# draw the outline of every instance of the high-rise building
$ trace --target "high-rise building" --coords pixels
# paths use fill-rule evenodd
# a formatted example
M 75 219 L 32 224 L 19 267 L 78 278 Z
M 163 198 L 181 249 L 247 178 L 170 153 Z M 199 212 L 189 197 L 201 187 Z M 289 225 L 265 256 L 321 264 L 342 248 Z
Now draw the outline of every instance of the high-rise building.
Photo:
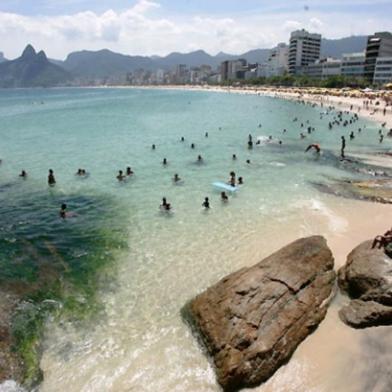
M 378 32 L 373 35 L 368 37 L 367 45 L 366 49 L 365 72 L 365 76 L 369 81 L 373 82 L 376 64 L 378 57 L 388 57 L 392 56 L 392 34 L 389 32 Z
M 376 63 L 373 82 L 376 84 L 385 84 L 391 82 L 392 82 L 392 56 L 390 57 L 378 57 L 376 61 Z
M 288 59 L 289 49 L 288 45 L 284 43 L 280 43 L 277 47 L 271 49 L 270 54 L 268 60 L 269 76 L 280 76 L 284 74 L 284 73 L 288 71 Z
M 320 58 L 321 36 L 320 34 L 314 34 L 310 33 L 303 29 L 291 33 L 289 49 L 288 62 L 288 68 L 290 74 L 296 74 L 301 67 L 306 66 L 314 62 Z
M 247 60 L 243 59 L 236 59 L 238 60 L 229 61 L 225 61 L 221 63 L 221 76 L 223 81 L 232 80 L 243 79 L 245 78 L 245 74 L 248 70 Z

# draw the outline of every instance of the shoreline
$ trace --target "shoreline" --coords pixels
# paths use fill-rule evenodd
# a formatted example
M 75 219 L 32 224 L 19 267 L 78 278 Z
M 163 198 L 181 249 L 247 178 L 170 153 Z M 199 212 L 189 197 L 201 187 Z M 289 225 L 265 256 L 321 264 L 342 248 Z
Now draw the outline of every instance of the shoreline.
M 372 102 L 365 108 L 362 101 L 371 99 L 372 100 L 381 101 L 381 98 L 376 98 L 376 96 L 372 98 L 366 97 L 366 92 L 360 97 L 336 95 L 339 92 L 335 89 L 323 89 L 324 94 L 316 93 L 311 93 L 311 91 L 317 91 L 313 88 L 290 88 L 268 87 L 233 87 L 211 86 L 196 86 L 186 85 L 182 86 L 172 85 L 159 85 L 155 86 L 98 86 L 93 88 L 127 88 L 134 89 L 192 91 L 208 92 L 229 93 L 248 95 L 256 95 L 289 100 L 294 101 L 304 101 L 320 105 L 321 103 L 325 106 L 333 106 L 345 111 L 350 110 L 351 104 L 353 107 L 353 112 L 357 113 L 359 117 L 374 121 L 381 124 L 386 123 L 385 130 L 392 129 L 392 104 L 388 105 L 385 116 L 382 111 L 386 103 L 378 105 Z M 388 92 L 389 96 L 392 101 L 392 92 Z M 377 113 L 373 113 L 376 109 Z

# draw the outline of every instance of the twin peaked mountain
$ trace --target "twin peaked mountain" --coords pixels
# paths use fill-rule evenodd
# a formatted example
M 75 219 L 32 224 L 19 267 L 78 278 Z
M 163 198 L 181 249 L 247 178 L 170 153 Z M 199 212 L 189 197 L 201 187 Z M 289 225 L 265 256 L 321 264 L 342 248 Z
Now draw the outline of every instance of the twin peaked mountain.
M 238 55 L 233 55 L 222 53 L 212 56 L 201 50 L 185 54 L 179 53 L 172 53 L 164 57 L 155 56 L 151 57 L 122 55 L 106 49 L 98 51 L 80 51 L 69 54 L 65 61 L 54 60 L 48 59 L 43 51 L 37 53 L 32 46 L 28 45 L 23 52 L 22 56 L 14 60 L 6 60 L 0 51 L 0 88 L 27 87 L 47 87 L 73 85 L 71 86 L 102 84 L 125 84 L 127 73 L 140 69 L 155 71 L 159 69 L 168 70 L 172 69 L 179 64 L 184 64 L 188 67 L 193 67 L 205 64 L 217 68 L 222 61 L 243 58 L 250 63 L 264 63 L 268 58 L 270 49 L 257 49 Z M 323 39 L 321 47 L 322 56 L 341 57 L 343 53 L 357 52 L 365 50 L 367 36 L 354 36 L 335 40 Z
M 4 61 L 0 63 L 0 87 L 6 88 L 19 87 L 46 87 L 64 84 L 71 79 L 71 75 L 59 66 L 52 64 L 47 58 L 43 51 L 37 53 L 31 45 L 28 45 L 23 52 L 21 57 L 11 61 Z

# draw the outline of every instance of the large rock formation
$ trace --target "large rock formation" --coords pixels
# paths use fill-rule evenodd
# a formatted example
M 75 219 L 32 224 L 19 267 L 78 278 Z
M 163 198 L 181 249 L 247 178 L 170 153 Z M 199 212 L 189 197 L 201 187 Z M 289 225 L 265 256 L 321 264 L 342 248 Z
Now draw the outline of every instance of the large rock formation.
M 323 237 L 315 236 L 296 241 L 249 268 L 244 268 L 224 278 L 191 301 L 184 309 L 184 315 L 200 335 L 215 364 L 218 381 L 226 391 L 233 391 L 243 387 L 254 386 L 266 380 L 284 363 L 288 360 L 302 340 L 315 329 L 325 315 L 335 281 L 334 262 L 332 254 Z
M 71 79 L 71 75 L 62 68 L 49 62 L 44 52 L 42 50 L 37 54 L 31 45 L 28 45 L 23 52 L 22 56 L 14 60 L 2 62 L 0 65 L 0 88 L 31 87 L 48 87 L 64 85 Z
M 339 314 L 342 320 L 349 325 L 358 328 L 382 325 L 388 325 L 392 324 L 392 259 L 387 255 L 383 249 L 371 249 L 372 241 L 366 241 L 359 245 L 348 255 L 346 265 L 339 270 L 339 287 L 353 299 L 348 305 L 342 308 Z

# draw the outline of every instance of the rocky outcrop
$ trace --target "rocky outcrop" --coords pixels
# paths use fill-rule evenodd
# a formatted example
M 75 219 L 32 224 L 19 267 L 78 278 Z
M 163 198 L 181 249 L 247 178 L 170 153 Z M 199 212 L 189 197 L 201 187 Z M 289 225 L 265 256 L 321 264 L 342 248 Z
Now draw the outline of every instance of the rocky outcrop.
M 333 256 L 323 237 L 315 236 L 298 240 L 276 252 L 252 267 L 242 269 L 224 278 L 191 301 L 184 309 L 184 316 L 201 338 L 215 365 L 218 380 L 225 391 L 235 391 L 242 387 L 254 386 L 266 380 L 283 364 L 288 360 L 298 346 L 317 326 L 326 314 L 328 303 L 332 295 L 335 277 Z
M 324 193 L 331 194 L 340 197 L 358 200 L 370 201 L 385 204 L 392 204 L 392 179 L 382 179 L 378 180 L 358 181 L 337 180 L 332 183 L 311 183 L 318 190 Z
M 387 255 L 383 249 L 371 249 L 372 241 L 365 241 L 357 247 L 348 255 L 346 265 L 339 270 L 338 277 L 339 287 L 353 299 L 348 305 L 343 307 L 339 313 L 342 320 L 347 324 L 356 328 L 362 328 L 371 326 L 386 325 L 392 325 L 392 259 Z

